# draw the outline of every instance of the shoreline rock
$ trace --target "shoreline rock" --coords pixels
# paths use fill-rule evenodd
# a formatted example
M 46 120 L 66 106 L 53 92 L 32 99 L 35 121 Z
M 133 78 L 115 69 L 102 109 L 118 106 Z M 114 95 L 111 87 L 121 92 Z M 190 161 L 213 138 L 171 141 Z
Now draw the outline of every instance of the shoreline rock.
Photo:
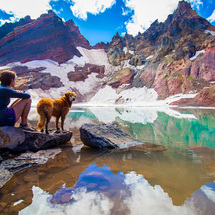
M 50 158 L 54 158 L 57 154 L 61 153 L 61 149 L 48 149 L 46 150 L 41 150 L 37 152 L 29 152 L 20 154 L 20 155 L 13 158 L 2 161 L 0 165 L 0 188 L 1 188 L 12 178 L 14 174 L 24 170 L 34 165 L 38 165 L 45 164 L 48 160 Z
M 0 127 L 0 189 L 12 178 L 15 173 L 22 171 L 34 165 L 38 165 L 45 164 L 49 158 L 53 158 L 56 154 L 62 153 L 60 148 L 50 149 L 70 141 L 71 137 L 72 137 L 73 133 L 69 131 L 59 131 L 58 132 L 51 131 L 51 134 L 46 134 L 38 132 L 25 131 L 20 128 L 7 126 L 2 126 L 4 127 Z
M 128 134 L 124 132 L 121 128 L 114 124 L 84 124 L 80 129 L 80 133 L 82 142 L 86 145 L 93 148 L 100 149 L 127 149 L 135 151 L 136 150 L 146 152 L 159 151 L 163 151 L 167 149 L 163 146 L 150 143 L 146 143 L 134 138 Z
M 45 149 L 52 148 L 61 144 L 65 143 L 70 140 L 73 134 L 72 132 L 68 131 L 60 131 L 57 133 L 55 132 L 50 135 L 38 132 L 36 132 L 26 131 L 16 127 L 15 127 L 4 126 L 0 127 L 0 152 L 3 151 L 8 150 L 13 152 L 18 153 L 24 152 L 29 150 L 30 151 L 36 152 L 42 149 Z

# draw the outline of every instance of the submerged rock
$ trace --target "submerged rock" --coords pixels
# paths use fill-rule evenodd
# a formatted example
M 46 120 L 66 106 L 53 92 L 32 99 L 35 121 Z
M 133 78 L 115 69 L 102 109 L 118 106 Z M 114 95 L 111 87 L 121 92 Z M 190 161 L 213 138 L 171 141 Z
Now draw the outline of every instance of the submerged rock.
M 124 149 L 145 151 L 143 152 L 152 151 L 163 151 L 167 149 L 163 146 L 150 143 L 146 143 L 134 138 L 126 133 L 120 128 L 116 125 L 112 124 L 108 125 L 109 124 L 84 124 L 80 129 L 81 139 L 84 144 L 93 148 L 102 149 Z
M 2 126 L 4 127 L 0 127 L 0 149 L 8 149 L 17 152 L 23 152 L 29 150 L 35 152 L 42 149 L 45 149 L 54 147 L 64 143 L 70 140 L 72 136 L 72 132 L 68 131 L 59 131 L 59 133 L 54 133 L 50 135 L 42 133 L 36 132 L 31 132 L 23 130 L 19 128 L 6 126 Z
M 54 158 L 57 154 L 61 153 L 61 149 L 49 149 L 45 150 L 41 150 L 35 153 L 33 152 L 22 153 L 22 154 L 12 159 L 8 159 L 3 161 L 0 165 L 0 188 L 1 188 L 13 177 L 14 173 L 16 173 L 25 170 L 25 169 L 34 165 L 39 165 L 44 164 L 49 160 L 47 159 Z
M 210 148 L 198 145 L 193 145 L 189 147 L 188 150 L 189 151 L 200 155 L 207 154 L 215 155 L 215 150 Z
M 37 152 L 29 152 L 23 153 L 18 156 L 11 159 L 8 159 L 4 161 L 0 164 L 0 170 L 3 169 L 5 169 L 11 172 L 11 173 L 15 173 L 23 170 L 33 165 L 38 165 L 45 164 L 48 160 L 50 158 L 54 158 L 57 154 L 61 153 L 61 149 L 49 149 L 45 150 L 41 150 Z
M 13 174 L 6 169 L 0 169 L 0 187 L 1 189 L 4 185 L 6 183 L 12 178 Z

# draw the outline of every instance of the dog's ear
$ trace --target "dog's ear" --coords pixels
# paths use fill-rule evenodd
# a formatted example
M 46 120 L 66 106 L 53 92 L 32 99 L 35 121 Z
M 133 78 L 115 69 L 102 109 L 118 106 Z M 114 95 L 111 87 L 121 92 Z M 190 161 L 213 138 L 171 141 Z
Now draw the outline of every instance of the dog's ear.
M 69 94 L 71 93 L 67 92 L 64 94 L 64 95 L 69 102 Z

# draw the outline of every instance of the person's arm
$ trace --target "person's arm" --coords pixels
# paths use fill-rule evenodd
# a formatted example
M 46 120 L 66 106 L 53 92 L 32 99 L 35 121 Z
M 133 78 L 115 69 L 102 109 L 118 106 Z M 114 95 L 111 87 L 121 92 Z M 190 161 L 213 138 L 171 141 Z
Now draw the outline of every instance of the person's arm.
M 27 99 L 31 97 L 30 94 L 26 93 L 24 93 L 18 92 L 12 89 L 8 88 L 6 94 L 7 92 L 7 96 L 11 98 L 20 98 Z

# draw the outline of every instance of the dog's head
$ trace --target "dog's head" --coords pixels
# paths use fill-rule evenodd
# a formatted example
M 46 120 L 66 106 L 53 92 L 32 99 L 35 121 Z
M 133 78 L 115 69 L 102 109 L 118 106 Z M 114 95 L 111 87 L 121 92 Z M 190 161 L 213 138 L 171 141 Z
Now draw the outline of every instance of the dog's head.
M 75 100 L 77 96 L 75 92 L 68 92 L 64 94 L 68 102 L 71 103 L 74 101 L 75 101 Z

